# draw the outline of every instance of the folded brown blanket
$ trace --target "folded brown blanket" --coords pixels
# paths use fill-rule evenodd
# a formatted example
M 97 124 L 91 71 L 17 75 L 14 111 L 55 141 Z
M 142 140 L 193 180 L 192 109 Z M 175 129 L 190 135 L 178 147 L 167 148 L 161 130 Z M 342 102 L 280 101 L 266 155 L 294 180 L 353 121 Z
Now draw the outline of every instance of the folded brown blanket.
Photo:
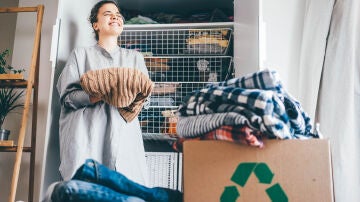
M 147 75 L 136 69 L 130 68 L 105 68 L 107 69 L 92 70 L 87 72 L 81 76 L 80 83 L 85 92 L 92 96 L 100 98 L 110 105 L 117 107 L 120 114 L 127 122 L 131 121 L 139 114 L 146 99 L 150 94 L 154 86 L 154 85 Z

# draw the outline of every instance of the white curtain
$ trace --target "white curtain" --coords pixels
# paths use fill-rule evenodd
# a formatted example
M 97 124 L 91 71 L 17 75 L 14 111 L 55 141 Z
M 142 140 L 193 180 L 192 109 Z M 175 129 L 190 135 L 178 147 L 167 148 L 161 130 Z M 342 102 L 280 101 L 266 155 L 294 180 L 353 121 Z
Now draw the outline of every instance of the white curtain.
M 360 110 L 360 40 L 360 0 L 308 0 L 307 5 L 304 29 L 301 55 L 300 78 L 300 101 L 303 101 L 304 107 L 309 109 L 311 115 L 315 116 L 316 121 L 321 124 L 321 130 L 324 136 L 330 139 L 332 149 L 333 173 L 335 196 L 336 202 L 356 202 L 360 201 Z M 324 26 L 328 26 L 327 30 Z

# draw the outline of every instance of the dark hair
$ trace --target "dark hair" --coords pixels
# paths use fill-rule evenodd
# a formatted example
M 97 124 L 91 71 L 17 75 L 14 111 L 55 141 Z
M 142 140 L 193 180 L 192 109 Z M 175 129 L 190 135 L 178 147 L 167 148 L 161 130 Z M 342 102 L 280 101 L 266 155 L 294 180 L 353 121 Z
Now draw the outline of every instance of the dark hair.
M 103 0 L 95 4 L 91 10 L 90 17 L 89 15 L 89 20 L 94 31 L 95 34 L 95 38 L 98 42 L 99 38 L 98 31 L 95 30 L 93 26 L 93 22 L 94 23 L 98 21 L 97 16 L 98 13 L 100 8 L 105 4 L 110 3 L 114 4 L 118 9 L 120 12 L 120 9 L 116 1 L 110 0 Z

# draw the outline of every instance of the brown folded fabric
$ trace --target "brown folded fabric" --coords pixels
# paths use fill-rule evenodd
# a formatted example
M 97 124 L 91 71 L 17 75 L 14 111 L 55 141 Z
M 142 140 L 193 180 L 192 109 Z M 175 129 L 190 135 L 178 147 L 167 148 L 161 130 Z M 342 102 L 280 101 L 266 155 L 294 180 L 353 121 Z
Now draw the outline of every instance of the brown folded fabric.
M 121 116 L 128 122 L 132 121 L 140 112 L 145 101 L 154 87 L 154 85 L 147 75 L 136 69 L 130 68 L 105 68 L 107 69 L 92 70 L 87 72 L 81 76 L 80 83 L 85 92 L 92 96 L 100 98 L 110 105 L 117 107 Z

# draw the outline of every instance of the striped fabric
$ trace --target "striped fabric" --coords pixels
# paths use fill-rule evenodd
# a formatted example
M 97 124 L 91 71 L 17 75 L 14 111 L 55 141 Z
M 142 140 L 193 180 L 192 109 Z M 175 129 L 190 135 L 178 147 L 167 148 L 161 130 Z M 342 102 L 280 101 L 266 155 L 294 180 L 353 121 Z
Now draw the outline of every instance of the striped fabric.
M 178 151 L 182 151 L 182 145 L 184 141 L 193 140 L 219 140 L 240 143 L 261 148 L 263 148 L 264 145 L 261 139 L 262 139 L 262 135 L 259 131 L 253 130 L 250 128 L 244 125 L 234 125 L 236 126 L 223 125 L 218 128 L 194 138 L 178 138 L 178 140 L 177 141 L 173 143 L 172 147 L 176 150 Z
M 189 138 L 196 137 L 209 132 L 218 128 L 224 125 L 249 125 L 248 118 L 241 114 L 233 112 L 227 112 L 223 113 L 204 114 L 195 116 L 182 116 L 178 117 L 177 128 L 177 136 L 184 138 Z M 262 121 L 260 116 L 255 119 L 255 113 L 253 121 L 260 125 Z

